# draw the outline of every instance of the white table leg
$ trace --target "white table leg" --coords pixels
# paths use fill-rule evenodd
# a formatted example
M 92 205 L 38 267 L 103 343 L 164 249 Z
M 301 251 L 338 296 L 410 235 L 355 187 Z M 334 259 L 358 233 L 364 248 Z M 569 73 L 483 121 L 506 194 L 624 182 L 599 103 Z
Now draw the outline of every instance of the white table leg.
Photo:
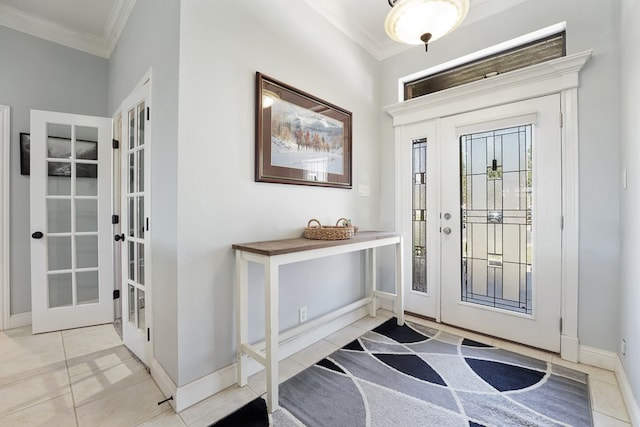
M 372 248 L 368 251 L 369 255 L 369 272 L 370 288 L 370 292 L 372 299 L 369 308 L 369 313 L 370 317 L 375 317 L 377 312 L 377 300 L 375 296 L 375 292 L 377 288 L 377 265 L 376 248 Z
M 396 312 L 397 324 L 401 326 L 404 324 L 404 252 L 403 239 L 401 235 L 400 240 L 396 246 L 396 277 L 395 282 L 396 300 L 394 303 L 394 307 Z
M 242 251 L 236 250 L 236 300 L 237 345 L 237 384 L 242 387 L 247 384 L 247 356 L 243 355 L 242 350 L 242 344 L 248 343 L 248 263 L 243 257 Z
M 273 413 L 278 407 L 278 387 L 279 383 L 278 362 L 278 346 L 279 326 L 278 322 L 279 296 L 279 268 L 277 263 L 271 257 L 265 265 L 265 305 L 266 321 L 265 340 L 267 388 L 267 407 L 269 413 Z

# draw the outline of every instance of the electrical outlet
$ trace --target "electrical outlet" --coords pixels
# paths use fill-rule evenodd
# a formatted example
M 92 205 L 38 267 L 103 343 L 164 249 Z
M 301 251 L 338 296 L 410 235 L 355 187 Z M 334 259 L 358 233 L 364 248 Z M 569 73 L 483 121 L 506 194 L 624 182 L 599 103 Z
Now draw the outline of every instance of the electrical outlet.
M 303 323 L 303 322 L 307 321 L 307 307 L 301 307 L 299 310 L 299 323 Z
M 624 339 L 622 339 L 621 344 L 621 352 L 622 356 L 625 356 L 626 354 L 626 340 Z

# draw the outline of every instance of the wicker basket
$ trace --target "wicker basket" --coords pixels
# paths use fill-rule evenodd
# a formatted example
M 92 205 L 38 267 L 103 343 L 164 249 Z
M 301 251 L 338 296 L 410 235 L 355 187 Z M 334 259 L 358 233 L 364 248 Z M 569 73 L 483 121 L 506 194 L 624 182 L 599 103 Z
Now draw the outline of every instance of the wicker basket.
M 345 218 L 341 218 L 337 221 L 335 226 L 324 226 L 316 219 L 309 220 L 307 227 L 304 231 L 304 237 L 308 239 L 321 240 L 343 240 L 352 238 L 355 232 L 355 226 L 350 225 L 350 221 Z

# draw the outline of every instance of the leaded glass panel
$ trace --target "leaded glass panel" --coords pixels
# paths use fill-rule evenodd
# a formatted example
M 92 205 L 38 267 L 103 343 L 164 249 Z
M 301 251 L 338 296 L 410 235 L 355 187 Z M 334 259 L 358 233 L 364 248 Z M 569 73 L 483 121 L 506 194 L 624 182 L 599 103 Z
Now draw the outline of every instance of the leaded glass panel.
M 532 243 L 531 239 L 532 219 L 531 209 L 532 175 L 532 126 L 528 125 L 461 136 L 461 186 L 462 274 L 461 301 L 530 314 L 532 313 Z
M 413 168 L 412 181 L 413 195 L 412 200 L 413 254 L 412 258 L 413 270 L 412 290 L 425 293 L 428 291 L 427 285 L 427 245 L 426 241 L 427 237 L 426 229 L 427 223 L 427 203 L 426 199 L 427 191 L 427 142 L 426 138 L 421 138 L 413 141 Z

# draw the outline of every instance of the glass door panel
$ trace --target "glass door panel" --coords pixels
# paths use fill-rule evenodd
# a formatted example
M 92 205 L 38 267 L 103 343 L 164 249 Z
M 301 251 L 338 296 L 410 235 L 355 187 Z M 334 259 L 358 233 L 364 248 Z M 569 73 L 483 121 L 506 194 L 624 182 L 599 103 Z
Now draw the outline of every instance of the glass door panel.
M 412 227 L 413 249 L 412 290 L 425 293 L 428 291 L 427 284 L 427 142 L 426 138 L 421 138 L 413 141 L 412 164 L 413 162 L 412 185 L 413 189 L 412 202 L 413 213 L 412 218 Z
M 462 278 L 461 301 L 528 314 L 532 314 L 532 243 L 531 239 L 532 149 L 531 143 L 532 125 L 522 126 L 467 135 L 460 137 L 461 188 L 461 217 Z
M 98 128 L 87 126 L 77 126 L 65 124 L 47 123 L 46 131 L 47 192 L 46 199 L 47 234 L 48 308 L 63 307 L 99 302 L 98 281 L 98 169 L 97 160 Z
M 126 182 L 127 182 L 125 195 L 127 214 L 126 222 L 127 226 L 127 251 L 126 258 L 128 262 L 128 316 L 127 323 L 133 328 L 140 331 L 145 329 L 144 311 L 145 257 L 145 235 L 146 219 L 145 214 L 144 161 L 145 127 L 146 123 L 145 116 L 146 110 L 144 102 L 138 104 L 127 112 L 128 123 L 127 128 L 129 132 L 125 156 L 127 160 Z

